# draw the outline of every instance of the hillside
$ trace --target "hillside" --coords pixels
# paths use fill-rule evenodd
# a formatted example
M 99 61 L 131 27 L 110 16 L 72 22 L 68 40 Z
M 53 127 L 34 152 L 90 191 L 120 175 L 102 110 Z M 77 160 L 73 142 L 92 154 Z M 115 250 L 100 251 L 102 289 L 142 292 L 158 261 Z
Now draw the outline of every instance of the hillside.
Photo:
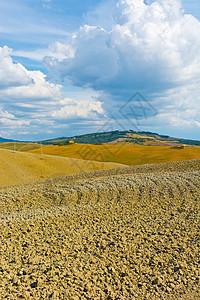
M 107 144 L 100 145 L 88 144 L 70 144 L 61 146 L 49 145 L 43 147 L 43 151 L 45 154 L 66 157 L 106 162 L 112 162 L 124 164 L 128 165 L 147 164 L 188 160 L 195 159 L 200 159 L 200 147 L 186 147 L 182 149 L 176 148 L 173 146 L 149 146 L 129 144 L 117 144 L 113 145 Z M 40 153 L 40 148 L 35 150 L 31 150 L 28 152 L 35 153 Z
M 154 133 L 146 131 L 132 131 L 134 130 L 123 131 L 115 130 L 117 131 L 101 132 L 87 134 L 69 137 L 62 137 L 51 139 L 41 141 L 41 143 L 45 145 L 62 144 L 68 143 L 69 141 L 73 141 L 74 143 L 89 144 L 120 144 L 124 143 L 142 145 L 148 145 L 148 146 L 152 145 L 164 146 L 183 145 L 200 146 L 200 141 L 198 140 L 184 139 L 176 138 L 165 135 L 161 135 L 157 133 Z M 0 143 L 4 143 L 15 142 L 11 139 L 5 139 L 0 137 Z M 30 142 L 25 142 L 15 141 L 23 144 L 32 143 Z
M 1 252 L 0 279 L 0 291 L 1 299 L 59 299 L 63 300 L 94 299 L 163 299 L 172 300 L 177 299 L 186 300 L 199 299 L 199 244 L 198 237 L 199 233 L 200 165 L 200 160 L 183 162 L 149 165 L 80 174 L 35 183 L 0 189 L 0 224 L 2 229 L 0 233 Z
M 5 186 L 25 183 L 30 182 L 72 174 L 97 170 L 103 169 L 107 169 L 122 166 L 118 164 L 88 161 L 66 158 L 51 156 L 44 155 L 44 159 L 41 159 L 40 155 L 36 154 L 18 152 L 14 153 L 13 151 L 8 150 L 0 149 L 0 187 Z
M 42 141 L 42 143 L 48 145 L 58 143 L 64 143 L 71 140 L 77 143 L 89 144 L 104 143 L 130 143 L 142 145 L 166 145 L 170 146 L 179 144 L 200 146 L 200 141 L 196 140 L 183 139 L 175 138 L 165 135 L 160 135 L 156 133 L 141 131 L 135 131 L 131 130 L 127 131 L 120 131 L 116 130 L 118 131 L 103 132 L 87 134 L 76 136 L 68 137 L 64 137 L 47 140 Z
M 0 137 L 0 143 L 13 142 L 15 141 L 11 139 L 7 139 Z
M 15 151 L 25 152 L 30 150 L 39 149 L 41 148 L 41 145 L 37 143 L 20 142 L 15 142 L 15 145 L 14 142 L 2 142 L 4 143 L 0 143 L 0 147 L 1 149 L 10 150 L 14 151 L 15 148 Z

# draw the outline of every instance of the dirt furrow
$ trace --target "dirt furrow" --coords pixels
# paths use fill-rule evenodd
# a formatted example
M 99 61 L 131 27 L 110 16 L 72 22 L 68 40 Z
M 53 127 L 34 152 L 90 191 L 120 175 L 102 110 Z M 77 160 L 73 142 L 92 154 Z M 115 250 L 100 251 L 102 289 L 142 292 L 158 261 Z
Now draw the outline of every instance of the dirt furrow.
M 84 174 L 73 177 L 65 177 L 40 183 L 26 185 L 0 190 L 0 205 L 1 209 L 0 224 L 1 228 L 0 235 L 0 299 L 65 299 L 70 300 L 103 299 L 199 299 L 199 255 L 200 183 L 199 161 L 177 164 L 163 164 L 163 172 L 161 166 L 147 166 L 141 171 L 138 166 L 119 175 L 119 170 L 107 170 L 104 178 L 101 173 Z

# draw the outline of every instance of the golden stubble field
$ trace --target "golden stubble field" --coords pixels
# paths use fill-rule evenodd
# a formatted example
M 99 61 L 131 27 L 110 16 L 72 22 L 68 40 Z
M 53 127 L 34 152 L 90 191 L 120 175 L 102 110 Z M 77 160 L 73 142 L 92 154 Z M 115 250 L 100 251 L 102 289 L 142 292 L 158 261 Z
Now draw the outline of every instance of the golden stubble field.
M 23 152 L 15 152 L 15 153 L 11 150 L 0 149 L 0 187 L 5 186 L 25 183 L 66 175 L 97 170 L 114 168 L 124 166 L 122 165 L 113 163 L 109 163 L 90 161 L 86 161 L 79 159 L 75 159 L 64 157 L 60 157 L 48 155 L 44 155 L 44 159 L 41 159 L 41 155 Z M 26 147 L 27 150 L 27 144 Z
M 135 165 L 144 164 L 161 163 L 168 162 L 183 161 L 195 159 L 200 159 L 200 147 L 194 146 L 186 146 L 182 149 L 177 149 L 172 146 L 162 146 L 157 145 L 153 146 L 130 144 L 131 143 L 108 144 L 102 144 L 98 145 L 92 144 L 78 144 L 69 144 L 64 146 L 48 145 L 47 146 L 43 145 L 43 150 L 44 154 L 53 156 L 66 157 L 76 159 L 81 159 L 100 162 L 110 162 L 128 165 L 128 166 Z M 16 147 L 17 151 L 23 152 L 27 152 L 40 155 L 41 153 L 40 144 L 34 143 L 24 143 L 16 143 Z M 0 143 L 0 149 L 14 150 L 14 143 Z
M 1 243 L 0 254 L 0 299 L 84 299 L 199 299 L 199 220 L 200 184 L 200 160 L 182 162 L 159 164 L 105 170 L 62 177 L 34 183 L 0 189 L 0 239 Z
M 66 157 L 97 161 L 106 162 L 112 162 L 124 164 L 131 166 L 131 165 L 146 164 L 158 163 L 169 162 L 182 161 L 194 159 L 200 159 L 200 147 L 184 147 L 184 149 L 176 149 L 170 146 L 148 146 L 129 144 L 122 144 L 116 145 L 105 144 L 101 145 L 81 144 L 75 144 L 63 146 L 55 146 L 51 145 L 42 147 L 45 154 Z M 40 149 L 30 149 L 29 152 L 34 153 L 40 153 Z

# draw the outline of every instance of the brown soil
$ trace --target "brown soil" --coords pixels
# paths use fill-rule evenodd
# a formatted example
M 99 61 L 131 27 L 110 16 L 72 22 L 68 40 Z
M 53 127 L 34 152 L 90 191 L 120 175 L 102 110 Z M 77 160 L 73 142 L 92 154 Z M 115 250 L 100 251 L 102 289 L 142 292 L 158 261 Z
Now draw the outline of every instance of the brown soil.
M 0 239 L 1 243 L 0 254 L 0 299 L 106 299 L 199 299 L 199 221 L 200 185 L 200 160 L 183 162 L 149 165 L 79 174 L 35 183 L 4 188 L 0 189 Z

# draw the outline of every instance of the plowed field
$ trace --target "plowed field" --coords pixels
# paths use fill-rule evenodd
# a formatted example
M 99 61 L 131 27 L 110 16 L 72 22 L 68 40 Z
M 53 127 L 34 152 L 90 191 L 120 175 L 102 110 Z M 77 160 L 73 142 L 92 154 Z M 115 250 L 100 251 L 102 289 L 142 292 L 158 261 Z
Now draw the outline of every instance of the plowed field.
M 199 215 L 200 193 L 200 160 L 181 162 L 149 165 L 79 174 L 35 183 L 0 189 L 0 224 L 1 228 L 0 235 L 1 246 L 0 251 L 0 299 L 133 299 L 199 299 Z

